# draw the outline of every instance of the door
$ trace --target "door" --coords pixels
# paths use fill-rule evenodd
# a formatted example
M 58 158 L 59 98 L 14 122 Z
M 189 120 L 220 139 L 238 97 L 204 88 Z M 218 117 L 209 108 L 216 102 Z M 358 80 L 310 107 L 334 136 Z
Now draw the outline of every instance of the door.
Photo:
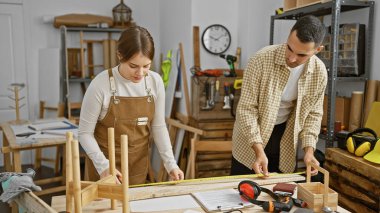
M 24 40 L 23 7 L 22 3 L 2 3 L 5 1 L 0 1 L 0 69 L 0 122 L 3 122 L 11 120 L 15 120 L 16 116 L 15 110 L 10 107 L 15 105 L 15 103 L 9 96 L 14 97 L 14 93 L 7 89 L 13 83 L 18 83 L 25 84 L 25 88 L 20 91 L 20 97 L 25 97 L 20 101 L 20 105 L 25 105 L 20 110 L 20 119 L 28 119 L 28 98 L 26 97 L 28 88 L 26 84 L 27 74 L 26 76 L 25 54 L 26 50 Z M 0 154 L 0 166 L 3 165 L 3 161 L 2 154 Z M 2 132 L 0 135 L 0 145 L 2 148 Z M 11 1 L 14 2 L 21 2 L 19 1 Z
M 0 62 L 1 66 L 0 71 L 0 122 L 8 121 L 16 119 L 15 110 L 10 107 L 10 105 L 14 107 L 15 103 L 9 96 L 15 97 L 13 93 L 7 89 L 11 83 L 26 83 L 25 49 L 24 38 L 23 12 L 22 4 L 14 4 L 0 3 Z M 20 118 L 24 119 L 28 119 L 28 108 L 27 97 L 26 97 L 20 101 L 20 105 L 26 104 L 20 109 Z M 24 89 L 20 91 L 20 97 L 27 96 L 27 84 Z

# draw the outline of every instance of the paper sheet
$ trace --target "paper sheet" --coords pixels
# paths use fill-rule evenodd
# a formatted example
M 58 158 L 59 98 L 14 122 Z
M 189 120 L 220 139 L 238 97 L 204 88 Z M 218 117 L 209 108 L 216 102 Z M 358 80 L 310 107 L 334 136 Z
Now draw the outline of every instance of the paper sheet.
M 206 211 L 225 211 L 234 209 L 238 209 L 246 207 L 253 206 L 254 205 L 249 202 L 241 199 L 238 191 L 234 189 L 222 189 L 224 190 L 207 191 L 203 192 L 199 192 L 193 193 L 194 197 L 208 210 Z
M 134 201 L 131 201 L 130 204 L 131 212 L 146 212 L 165 211 L 183 209 L 190 209 L 201 208 L 199 205 L 191 195 L 184 195 L 182 196 L 166 197 L 150 199 Z
M 64 123 L 64 125 L 70 129 L 45 130 L 43 131 L 36 131 L 30 128 L 30 124 L 16 125 L 11 125 L 12 130 L 14 134 L 16 137 L 16 143 L 21 145 L 22 144 L 29 144 L 36 143 L 38 138 L 39 139 L 51 139 L 49 138 L 57 139 L 61 139 L 59 138 L 65 139 L 65 135 L 67 131 L 69 131 L 73 132 L 73 136 L 74 138 L 78 138 L 78 128 L 74 125 L 70 123 L 69 124 L 62 122 L 64 121 L 59 121 L 60 123 Z

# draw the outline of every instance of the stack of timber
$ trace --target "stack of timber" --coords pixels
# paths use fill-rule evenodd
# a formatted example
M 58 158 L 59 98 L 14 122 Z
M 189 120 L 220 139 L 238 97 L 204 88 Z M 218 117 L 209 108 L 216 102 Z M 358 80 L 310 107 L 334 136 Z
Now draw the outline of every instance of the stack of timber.
M 204 134 L 200 138 L 201 141 L 220 141 L 221 143 L 225 142 L 227 147 L 231 143 L 232 137 L 232 133 L 235 120 L 231 113 L 231 109 L 223 109 L 224 104 L 224 96 L 226 95 L 224 87 L 225 83 L 226 83 L 232 87 L 235 80 L 241 77 L 209 77 L 203 76 L 201 77 L 193 77 L 192 82 L 192 115 L 190 119 L 190 125 L 196 128 L 203 130 Z M 232 155 L 231 151 L 218 151 L 218 148 L 215 148 L 216 151 L 198 152 L 196 156 L 195 171 L 195 178 L 199 178 L 225 176 L 230 174 L 231 160 Z M 211 85 L 219 85 L 219 87 L 214 89 L 215 96 L 210 98 L 220 97 L 215 99 L 215 105 L 210 109 L 205 109 L 207 98 L 205 88 L 206 82 L 213 82 Z M 234 91 L 234 103 L 232 106 L 234 113 L 240 96 L 240 89 Z M 217 80 L 220 83 L 215 83 Z
M 337 148 L 331 148 L 326 150 L 326 160 L 324 166 L 330 173 L 330 187 L 339 193 L 339 205 L 354 212 L 380 212 L 380 165 L 369 162 L 365 160 L 361 157 L 357 157 L 348 152 L 348 151 Z

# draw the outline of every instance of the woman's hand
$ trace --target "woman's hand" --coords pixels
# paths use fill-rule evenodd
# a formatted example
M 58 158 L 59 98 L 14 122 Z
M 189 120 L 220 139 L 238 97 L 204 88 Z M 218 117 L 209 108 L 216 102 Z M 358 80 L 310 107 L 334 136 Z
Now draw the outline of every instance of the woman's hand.
M 183 180 L 184 178 L 184 173 L 178 168 L 171 170 L 169 174 L 170 176 L 170 180 L 176 181 L 179 180 Z
M 115 168 L 116 172 L 116 177 L 117 177 L 115 181 L 117 184 L 121 184 L 122 176 L 122 174 L 116 169 Z M 106 177 L 110 175 L 109 169 L 107 169 L 103 171 L 100 175 L 100 177 L 101 179 Z

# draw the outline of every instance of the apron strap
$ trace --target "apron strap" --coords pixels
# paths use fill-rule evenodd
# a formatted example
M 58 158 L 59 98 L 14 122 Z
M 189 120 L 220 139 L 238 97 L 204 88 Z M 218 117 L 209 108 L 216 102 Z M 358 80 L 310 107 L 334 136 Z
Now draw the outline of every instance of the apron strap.
M 112 70 L 110 67 L 108 70 L 109 79 L 110 83 L 110 87 L 111 93 L 113 97 L 114 103 L 117 104 L 121 101 L 120 100 L 116 98 L 116 93 L 117 93 L 115 80 L 113 75 Z

